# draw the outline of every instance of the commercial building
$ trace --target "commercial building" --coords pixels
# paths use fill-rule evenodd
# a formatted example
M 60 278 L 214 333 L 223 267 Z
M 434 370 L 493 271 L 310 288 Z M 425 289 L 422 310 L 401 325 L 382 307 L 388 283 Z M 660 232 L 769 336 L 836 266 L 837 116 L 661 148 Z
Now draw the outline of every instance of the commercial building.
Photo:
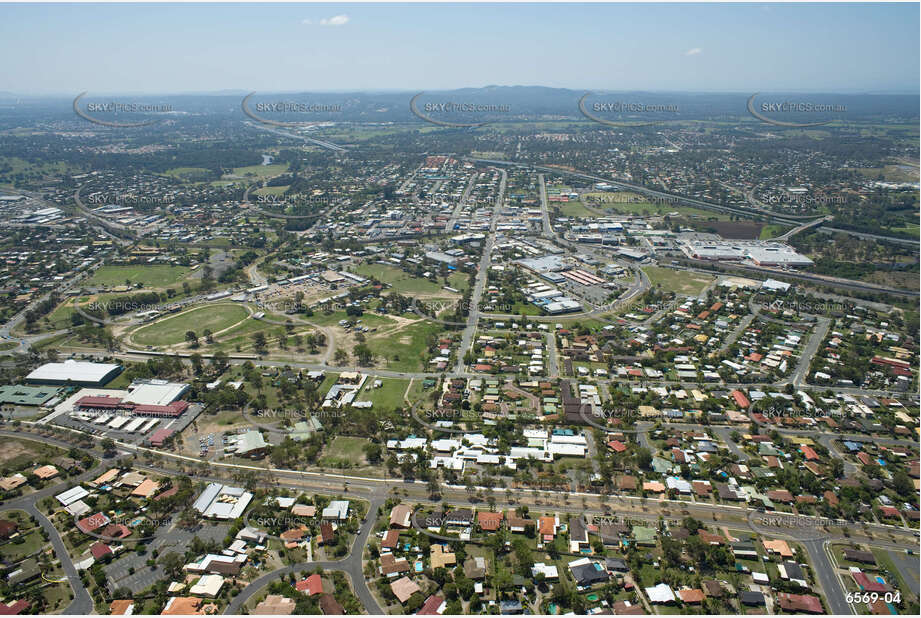
M 109 364 L 70 360 L 58 363 L 47 363 L 37 368 L 26 376 L 26 381 L 35 384 L 40 384 L 102 386 L 116 377 L 122 370 L 122 366 L 117 364 Z
M 210 483 L 193 504 L 193 508 L 205 517 L 212 517 L 217 519 L 232 520 L 241 516 L 253 498 L 253 494 L 241 488 L 224 485 L 217 483 Z

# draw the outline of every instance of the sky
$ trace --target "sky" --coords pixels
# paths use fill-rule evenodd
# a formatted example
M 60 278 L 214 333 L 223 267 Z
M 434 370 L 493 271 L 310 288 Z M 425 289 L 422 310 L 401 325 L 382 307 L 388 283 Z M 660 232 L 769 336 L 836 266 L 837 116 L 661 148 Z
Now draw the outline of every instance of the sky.
M 534 85 L 582 89 L 718 92 L 919 92 L 919 3 L 897 4 L 125 4 L 0 4 L 0 90 L 19 94 L 130 93 L 165 94 L 229 90 L 270 92 L 446 89 L 492 85 Z

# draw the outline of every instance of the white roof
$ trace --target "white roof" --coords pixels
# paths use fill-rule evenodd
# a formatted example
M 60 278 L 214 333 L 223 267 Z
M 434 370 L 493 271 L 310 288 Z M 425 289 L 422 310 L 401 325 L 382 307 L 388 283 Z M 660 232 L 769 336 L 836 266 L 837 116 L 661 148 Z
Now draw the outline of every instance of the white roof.
M 199 595 L 211 597 L 216 597 L 224 584 L 224 580 L 223 576 L 216 574 L 208 574 L 202 576 L 195 585 L 190 588 L 190 593 L 194 595 Z
M 90 507 L 86 503 L 81 500 L 78 500 L 65 507 L 65 509 L 71 516 L 76 517 L 80 517 L 86 513 L 90 512 Z
M 425 448 L 427 442 L 427 438 L 420 438 L 410 437 L 412 438 L 407 438 L 401 441 L 395 440 L 389 440 L 387 443 L 387 449 L 394 449 L 407 450 L 417 448 Z
M 437 440 L 433 440 L 431 446 L 435 451 L 444 452 L 453 451 L 461 447 L 461 443 L 459 440 L 449 439 L 441 439 Z
M 63 381 L 72 380 L 76 382 L 100 382 L 113 371 L 118 371 L 122 367 L 117 364 L 108 364 L 79 361 L 69 359 L 59 363 L 48 363 L 33 370 L 25 379 L 32 381 Z
M 167 405 L 177 400 L 190 389 L 189 385 L 180 383 L 174 383 L 158 380 L 147 383 L 143 383 L 131 386 L 130 393 L 123 401 L 145 405 Z
M 89 492 L 81 486 L 76 486 L 54 497 L 65 507 L 89 495 Z
M 349 501 L 332 501 L 327 507 L 323 509 L 322 516 L 325 519 L 330 518 L 342 520 L 348 518 Z
M 192 507 L 207 517 L 212 517 L 220 519 L 235 519 L 241 516 L 252 499 L 254 495 L 241 488 L 227 486 L 216 483 L 210 483 L 195 502 Z
M 559 577 L 558 568 L 554 565 L 547 565 L 544 563 L 537 563 L 532 566 L 532 575 L 535 576 L 543 572 L 545 579 L 554 579 Z
M 650 602 L 657 603 L 665 603 L 674 602 L 676 599 L 670 587 L 666 583 L 661 583 L 655 586 L 645 588 L 645 592 L 649 598 Z
M 582 445 L 576 444 L 556 443 L 552 442 L 547 445 L 547 450 L 552 454 L 556 455 L 584 457 L 586 447 Z

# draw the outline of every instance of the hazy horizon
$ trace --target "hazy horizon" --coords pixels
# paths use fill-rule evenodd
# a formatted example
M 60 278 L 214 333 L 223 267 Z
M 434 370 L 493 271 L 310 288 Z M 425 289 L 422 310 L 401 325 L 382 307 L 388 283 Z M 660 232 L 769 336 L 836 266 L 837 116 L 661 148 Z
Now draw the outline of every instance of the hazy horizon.
M 212 4 L 0 4 L 0 53 L 16 60 L 0 76 L 0 91 L 27 96 L 75 96 L 78 92 L 163 95 L 256 92 L 406 92 L 426 89 L 439 91 L 496 84 L 620 92 L 738 93 L 773 92 L 918 94 L 919 88 L 919 4 L 535 4 Z

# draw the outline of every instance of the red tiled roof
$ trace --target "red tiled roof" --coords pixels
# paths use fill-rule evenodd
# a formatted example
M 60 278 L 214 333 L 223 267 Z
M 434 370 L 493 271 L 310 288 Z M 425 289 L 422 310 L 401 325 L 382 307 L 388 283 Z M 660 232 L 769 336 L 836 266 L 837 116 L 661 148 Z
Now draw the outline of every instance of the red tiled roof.
M 108 524 L 110 520 L 104 513 L 100 512 L 79 520 L 76 525 L 84 533 L 92 532 L 104 525 Z
M 304 579 L 296 582 L 295 587 L 299 592 L 305 592 L 309 596 L 323 593 L 323 589 L 321 576 L 318 574 L 314 574 Z
M 104 543 L 98 541 L 90 547 L 90 551 L 94 559 L 98 560 L 105 556 L 113 553 L 110 547 Z

